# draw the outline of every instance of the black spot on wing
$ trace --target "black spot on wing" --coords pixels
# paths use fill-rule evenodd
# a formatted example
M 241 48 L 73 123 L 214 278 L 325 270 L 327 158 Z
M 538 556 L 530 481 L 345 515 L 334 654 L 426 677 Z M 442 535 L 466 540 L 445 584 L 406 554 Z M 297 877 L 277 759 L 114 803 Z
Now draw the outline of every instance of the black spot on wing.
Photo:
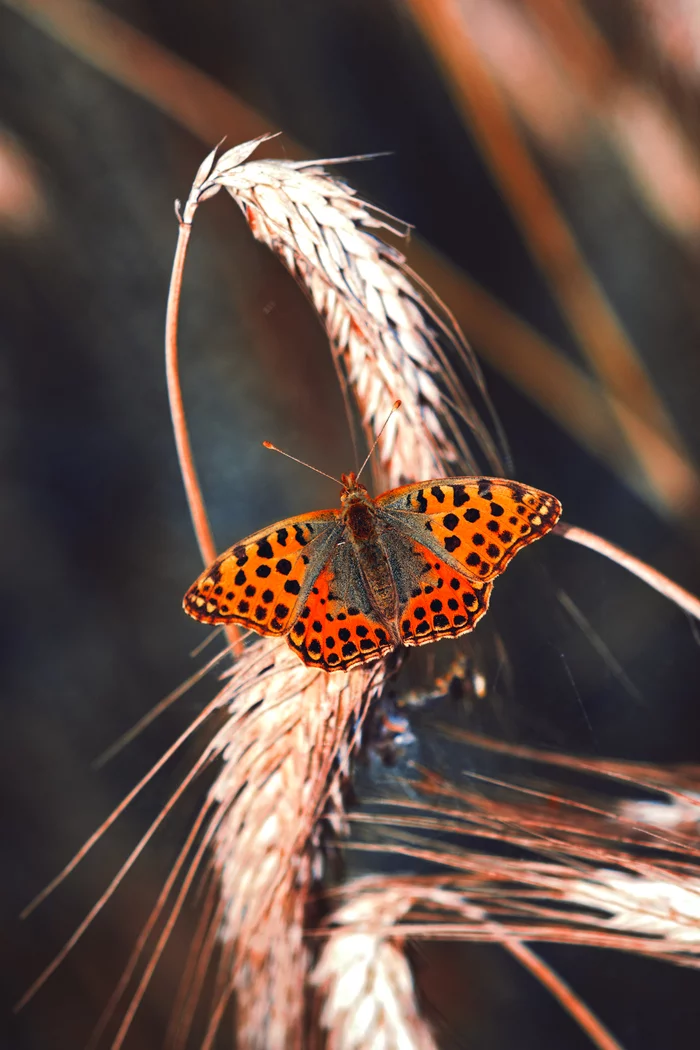
M 300 546 L 305 546 L 308 541 L 305 535 L 304 531 L 299 524 L 294 525 L 295 537 Z M 310 526 L 308 531 L 311 531 Z

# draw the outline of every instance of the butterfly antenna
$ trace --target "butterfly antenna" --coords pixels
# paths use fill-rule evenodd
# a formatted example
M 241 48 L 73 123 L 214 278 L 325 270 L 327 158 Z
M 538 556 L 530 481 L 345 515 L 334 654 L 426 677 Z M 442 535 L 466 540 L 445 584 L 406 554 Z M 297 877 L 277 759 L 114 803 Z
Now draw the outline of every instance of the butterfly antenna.
M 333 481 L 342 486 L 343 482 L 336 478 L 290 454 L 280 449 L 269 441 L 263 441 L 262 443 L 265 448 L 275 451 L 292 460 Z
M 394 412 L 401 406 L 401 401 L 397 399 L 394 403 L 390 412 L 376 437 L 374 442 L 357 474 L 357 478 L 358 480 L 373 453 L 380 439 Z

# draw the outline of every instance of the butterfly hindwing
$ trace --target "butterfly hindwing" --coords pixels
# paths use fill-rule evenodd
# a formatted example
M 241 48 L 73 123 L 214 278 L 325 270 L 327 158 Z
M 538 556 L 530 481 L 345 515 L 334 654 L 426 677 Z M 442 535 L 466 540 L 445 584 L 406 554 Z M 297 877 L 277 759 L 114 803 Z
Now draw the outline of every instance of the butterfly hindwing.
M 461 477 L 444 479 L 410 485 L 385 493 L 376 500 L 387 521 L 424 545 L 452 566 L 459 565 L 471 580 L 488 582 L 500 575 L 517 552 L 554 528 L 562 507 L 556 497 L 517 482 L 487 477 Z
M 252 628 L 260 634 L 281 635 L 288 631 L 297 607 L 305 601 L 314 579 L 328 559 L 329 554 L 342 530 L 337 511 L 328 510 L 288 519 L 249 537 L 220 555 L 200 576 L 186 593 L 183 603 L 185 610 L 196 619 L 211 624 L 234 623 Z
M 466 575 L 435 556 L 427 547 L 414 542 L 413 549 L 423 562 L 423 570 L 399 610 L 400 637 L 403 645 L 420 645 L 445 637 L 457 637 L 473 630 L 477 623 L 487 611 L 493 584 L 470 580 Z
M 386 627 L 373 611 L 355 554 L 350 543 L 341 543 L 335 547 L 331 556 L 314 581 L 303 605 L 299 609 L 288 636 L 289 644 L 307 665 L 318 666 L 328 671 L 349 669 L 357 664 L 372 661 L 396 647 Z

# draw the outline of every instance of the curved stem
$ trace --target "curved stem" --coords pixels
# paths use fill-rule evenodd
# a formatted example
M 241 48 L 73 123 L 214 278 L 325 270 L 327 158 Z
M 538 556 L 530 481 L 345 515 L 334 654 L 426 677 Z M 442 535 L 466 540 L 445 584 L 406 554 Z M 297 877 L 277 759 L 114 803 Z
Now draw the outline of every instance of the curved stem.
M 617 546 L 586 530 L 560 521 L 555 527 L 553 532 L 566 539 L 593 550 L 615 562 L 641 579 L 676 604 L 694 618 L 700 620 L 700 599 L 647 564 Z
M 542 958 L 520 941 L 514 938 L 508 937 L 501 942 L 503 946 L 549 990 L 562 1006 L 587 1034 L 598 1050 L 623 1050 L 621 1045 L 595 1015 L 552 968 L 547 965 Z
M 209 565 L 216 558 L 216 549 L 197 474 L 186 420 L 179 374 L 177 334 L 179 310 L 184 266 L 191 229 L 191 223 L 180 219 L 178 239 L 174 259 L 168 296 L 165 329 L 165 363 L 169 403 L 179 464 L 196 538 L 204 564 Z M 229 625 L 224 629 L 234 653 L 237 657 L 242 650 L 242 641 L 239 630 L 233 625 Z

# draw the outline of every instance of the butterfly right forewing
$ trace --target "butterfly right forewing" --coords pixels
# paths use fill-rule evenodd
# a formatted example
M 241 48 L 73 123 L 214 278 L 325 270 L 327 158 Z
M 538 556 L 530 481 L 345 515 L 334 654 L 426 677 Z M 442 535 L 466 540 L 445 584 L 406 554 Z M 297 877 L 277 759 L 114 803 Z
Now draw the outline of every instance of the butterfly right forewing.
M 543 536 L 555 526 L 561 512 L 561 505 L 554 496 L 523 484 L 505 479 L 482 477 L 460 477 L 442 479 L 405 486 L 383 494 L 376 501 L 386 520 L 427 547 L 449 564 L 460 567 L 472 580 L 491 581 L 501 574 L 518 551 Z

